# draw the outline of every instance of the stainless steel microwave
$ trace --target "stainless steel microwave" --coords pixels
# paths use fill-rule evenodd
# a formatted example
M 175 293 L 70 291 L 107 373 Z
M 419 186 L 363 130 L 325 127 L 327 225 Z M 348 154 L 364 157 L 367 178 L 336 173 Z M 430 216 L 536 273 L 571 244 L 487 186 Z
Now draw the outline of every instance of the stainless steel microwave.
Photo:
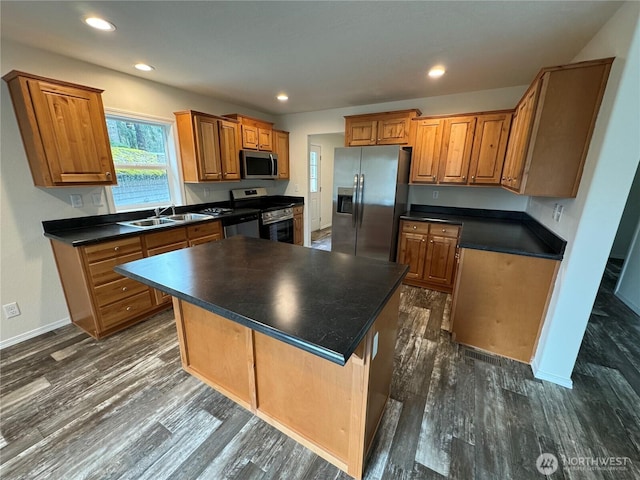
M 278 157 L 276 153 L 245 150 L 241 150 L 240 154 L 241 164 L 241 173 L 243 179 L 278 179 Z

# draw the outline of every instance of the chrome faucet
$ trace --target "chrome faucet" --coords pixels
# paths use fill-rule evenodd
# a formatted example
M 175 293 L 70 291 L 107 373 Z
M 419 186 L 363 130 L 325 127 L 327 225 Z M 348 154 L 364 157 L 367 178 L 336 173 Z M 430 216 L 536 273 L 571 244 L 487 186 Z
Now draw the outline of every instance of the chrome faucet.
M 158 217 L 163 213 L 170 208 L 171 208 L 172 215 L 175 215 L 175 204 L 172 204 L 163 208 L 159 207 L 155 207 L 154 211 L 155 213 L 155 217 Z

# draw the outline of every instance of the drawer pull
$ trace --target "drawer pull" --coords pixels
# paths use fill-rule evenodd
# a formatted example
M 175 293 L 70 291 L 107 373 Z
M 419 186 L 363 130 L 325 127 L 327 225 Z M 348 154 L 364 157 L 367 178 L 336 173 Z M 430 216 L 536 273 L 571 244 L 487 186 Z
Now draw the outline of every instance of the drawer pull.
M 415 224 L 413 227 L 414 230 L 418 228 L 417 227 Z
M 126 311 L 131 311 L 132 307 L 131 306 L 127 306 L 126 309 Z
M 128 287 L 124 286 L 126 287 L 122 287 L 122 291 L 125 292 L 128 290 Z
M 446 232 L 446 228 L 444 228 L 443 227 L 442 232 Z
M 115 246 L 117 247 L 114 247 L 114 251 L 117 251 L 115 252 L 119 251 L 120 247 L 119 246 Z
M 434 241 L 432 240 L 430 240 L 430 243 L 434 243 Z

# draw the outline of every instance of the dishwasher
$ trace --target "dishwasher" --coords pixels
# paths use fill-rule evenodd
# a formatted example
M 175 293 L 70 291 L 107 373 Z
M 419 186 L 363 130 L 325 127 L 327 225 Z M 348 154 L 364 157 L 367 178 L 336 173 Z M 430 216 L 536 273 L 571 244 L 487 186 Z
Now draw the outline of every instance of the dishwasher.
M 237 215 L 221 218 L 224 231 L 224 238 L 229 238 L 233 236 L 242 235 L 248 237 L 260 238 L 259 225 L 259 213 L 248 213 L 247 214 Z

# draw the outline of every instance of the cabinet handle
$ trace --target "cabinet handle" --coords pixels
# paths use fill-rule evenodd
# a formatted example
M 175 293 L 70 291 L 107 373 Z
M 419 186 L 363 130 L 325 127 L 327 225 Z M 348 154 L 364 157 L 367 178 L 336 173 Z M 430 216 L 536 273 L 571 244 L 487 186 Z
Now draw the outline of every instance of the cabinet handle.
M 414 225 L 413 228 L 414 230 L 417 229 L 417 226 Z
M 423 242 L 425 242 L 425 239 L 420 240 Z
M 106 177 L 111 177 L 111 172 L 105 172 Z
M 121 247 L 117 246 L 115 248 L 114 246 L 114 251 L 117 251 L 115 252 L 119 251 L 119 248 Z
M 432 175 L 432 177 L 435 181 L 436 178 L 436 175 Z
M 506 177 L 502 177 L 502 181 L 506 181 Z
M 446 229 L 444 228 L 443 227 L 442 232 L 446 232 Z
M 125 292 L 129 289 L 125 286 L 126 287 L 122 287 L 122 291 Z
M 471 177 L 472 181 L 475 181 L 475 176 L 473 176 Z
M 131 306 L 127 306 L 126 309 L 126 311 L 131 311 L 132 307 Z
M 462 179 L 463 181 L 466 180 L 466 176 L 463 176 Z

